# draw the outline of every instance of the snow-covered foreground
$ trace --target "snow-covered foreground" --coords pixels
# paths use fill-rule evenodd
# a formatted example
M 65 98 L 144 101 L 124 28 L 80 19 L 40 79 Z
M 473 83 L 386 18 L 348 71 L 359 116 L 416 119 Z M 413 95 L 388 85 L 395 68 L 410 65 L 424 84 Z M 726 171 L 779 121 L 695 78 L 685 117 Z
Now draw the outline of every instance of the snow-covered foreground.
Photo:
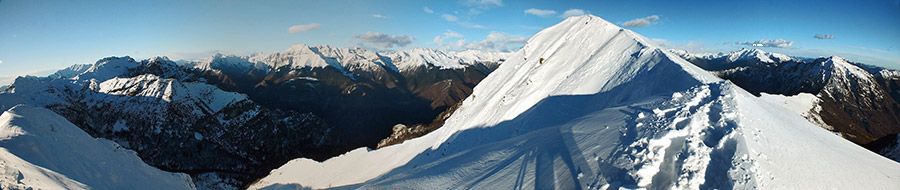
M 147 165 L 132 151 L 121 148 L 114 142 L 103 139 L 95 139 L 62 117 L 47 109 L 20 105 L 3 112 L 0 116 L 0 188 L 5 189 L 194 189 L 190 177 L 185 174 L 169 173 Z
M 250 187 L 256 189 L 350 187 L 368 189 L 446 189 L 450 188 L 503 189 L 518 188 L 555 189 L 612 189 L 620 187 L 634 188 L 721 189 L 900 189 L 900 164 L 881 157 L 814 125 L 782 106 L 753 96 L 732 84 L 715 77 L 675 55 L 662 50 L 644 37 L 594 16 L 580 16 L 570 18 L 535 35 L 522 50 L 514 54 L 497 70 L 480 83 L 442 128 L 422 137 L 377 150 L 359 149 L 321 163 L 306 159 L 293 160 Z

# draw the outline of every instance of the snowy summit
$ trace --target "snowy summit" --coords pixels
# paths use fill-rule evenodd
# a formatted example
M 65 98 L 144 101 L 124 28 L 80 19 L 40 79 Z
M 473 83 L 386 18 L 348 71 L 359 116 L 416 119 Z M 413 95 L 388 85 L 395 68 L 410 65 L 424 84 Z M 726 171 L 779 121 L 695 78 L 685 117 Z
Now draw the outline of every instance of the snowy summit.
M 534 35 L 521 50 L 513 54 L 494 72 L 481 82 L 441 128 L 422 137 L 373 151 L 361 148 L 323 162 L 304 159 L 293 160 L 252 185 L 251 189 L 271 187 L 317 188 L 342 187 L 373 189 L 449 188 L 504 189 L 603 189 L 630 188 L 722 189 L 897 189 L 900 184 L 900 164 L 875 154 L 814 125 L 795 112 L 754 96 L 731 83 L 714 76 L 674 54 L 662 49 L 646 38 L 595 16 L 587 15 L 571 17 Z

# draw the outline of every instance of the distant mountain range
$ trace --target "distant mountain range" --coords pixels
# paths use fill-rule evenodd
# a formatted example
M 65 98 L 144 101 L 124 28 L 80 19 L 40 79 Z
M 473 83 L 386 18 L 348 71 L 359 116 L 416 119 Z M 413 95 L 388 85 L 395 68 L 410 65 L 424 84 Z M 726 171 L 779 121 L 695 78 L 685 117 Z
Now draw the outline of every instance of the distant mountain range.
M 474 51 L 448 52 L 431 49 L 417 49 L 386 54 L 357 48 L 335 48 L 328 46 L 295 45 L 283 52 L 242 56 L 217 54 L 201 61 L 178 64 L 164 57 L 156 57 L 140 61 L 127 57 L 113 57 L 101 59 L 94 64 L 73 65 L 47 77 L 21 77 L 0 94 L 0 107 L 4 110 L 22 104 L 50 108 L 93 136 L 114 140 L 124 147 L 135 151 L 147 163 L 165 170 L 190 173 L 197 184 L 203 186 L 223 185 L 240 187 L 293 158 L 303 157 L 323 160 L 361 146 L 375 147 L 377 143 L 391 135 L 393 125 L 429 124 L 442 112 L 470 94 L 473 87 L 501 63 L 506 54 Z
M 127 163 L 119 170 L 109 170 L 105 175 L 141 176 L 127 172 L 138 171 L 161 182 L 159 188 L 242 188 L 261 178 L 252 188 L 293 183 L 314 188 L 353 184 L 374 189 L 415 188 L 424 183 L 437 188 L 470 187 L 532 187 L 537 188 L 662 187 L 667 185 L 688 188 L 792 187 L 788 176 L 805 179 L 817 177 L 811 171 L 785 172 L 778 167 L 812 168 L 828 179 L 855 180 L 852 185 L 863 178 L 891 186 L 889 179 L 900 171 L 895 165 L 836 136 L 900 161 L 900 72 L 857 63 L 836 56 L 806 59 L 752 49 L 718 53 L 692 53 L 681 50 L 663 50 L 641 36 L 593 16 L 572 17 L 536 35 L 517 53 L 420 49 L 381 53 L 365 49 L 296 44 L 281 52 L 240 55 L 217 54 L 198 61 L 175 62 L 163 56 L 138 61 L 130 57 L 108 57 L 91 64 L 76 64 L 46 77 L 19 77 L 9 86 L 0 87 L 0 110 L 9 110 L 0 117 L 0 142 L 6 149 L 0 152 L 0 179 L 25 177 L 0 183 L 4 187 L 80 188 L 117 187 L 68 167 L 44 166 L 48 164 L 81 164 L 88 170 L 98 170 L 94 162 Z M 847 179 L 841 172 L 823 167 L 836 164 L 850 167 L 861 179 Z M 85 161 L 72 163 L 42 159 L 62 155 Z M 72 126 L 94 137 L 115 141 L 94 143 Z M 125 149 L 131 149 L 148 165 L 137 164 Z M 818 156 L 833 158 L 821 162 L 795 163 Z M 79 144 L 83 144 L 96 155 L 78 155 Z M 35 144 L 38 149 L 15 147 L 25 143 Z M 151 170 L 150 166 L 191 176 Z M 874 175 L 877 167 L 883 167 L 885 175 Z M 814 180 L 800 180 L 792 183 L 813 184 Z M 71 143 L 69 150 L 52 148 Z M 11 170 L 8 163 L 28 170 Z
M 709 56 L 709 62 L 696 64 L 658 46 L 649 39 L 592 15 L 570 17 L 539 32 L 529 39 L 524 48 L 513 54 L 495 71 L 482 81 L 438 129 L 417 138 L 375 150 L 357 149 L 322 162 L 301 158 L 293 160 L 251 185 L 249 189 L 313 189 L 337 187 L 343 189 L 703 189 L 896 189 L 900 187 L 900 165 L 842 138 L 855 136 L 856 142 L 865 142 L 889 134 L 894 128 L 887 117 L 863 115 L 883 111 L 883 115 L 895 114 L 885 110 L 893 100 L 885 93 L 873 90 L 879 86 L 870 73 L 838 57 L 823 58 L 811 63 L 781 64 L 785 59 L 752 50 L 737 52 L 738 56 Z M 812 123 L 801 113 L 813 109 L 814 105 L 823 107 L 819 113 L 828 125 L 849 124 L 839 136 Z M 825 114 L 853 117 L 870 117 L 834 123 Z M 794 96 L 764 95 L 763 92 L 796 94 Z M 759 84 L 753 82 L 786 83 L 777 85 Z M 824 102 L 803 104 L 800 100 Z M 785 104 L 809 106 L 800 109 Z M 783 80 L 781 74 L 787 74 L 789 80 Z

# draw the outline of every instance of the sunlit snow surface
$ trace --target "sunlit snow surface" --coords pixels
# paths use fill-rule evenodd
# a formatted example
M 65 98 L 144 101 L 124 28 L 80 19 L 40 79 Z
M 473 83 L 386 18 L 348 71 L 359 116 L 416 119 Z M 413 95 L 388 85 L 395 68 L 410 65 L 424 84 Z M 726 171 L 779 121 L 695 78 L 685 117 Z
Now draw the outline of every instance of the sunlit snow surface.
M 558 189 L 674 188 L 679 189 L 753 189 L 895 189 L 900 187 L 900 164 L 876 155 L 810 123 L 800 116 L 782 107 L 753 96 L 730 83 L 717 78 L 653 44 L 645 38 L 594 16 L 571 17 L 535 35 L 522 50 L 511 55 L 503 65 L 481 82 L 442 128 L 422 137 L 374 151 L 359 149 L 321 163 L 306 159 L 295 159 L 275 171 L 250 188 L 345 187 L 369 189 L 446 189 L 450 188 L 505 189 L 521 188 Z
M 114 142 L 103 139 L 95 139 L 62 117 L 47 109 L 21 105 L 4 112 L 0 117 L 0 186 L 4 189 L 194 189 L 189 175 L 166 172 L 145 164 L 134 152 L 120 147 Z

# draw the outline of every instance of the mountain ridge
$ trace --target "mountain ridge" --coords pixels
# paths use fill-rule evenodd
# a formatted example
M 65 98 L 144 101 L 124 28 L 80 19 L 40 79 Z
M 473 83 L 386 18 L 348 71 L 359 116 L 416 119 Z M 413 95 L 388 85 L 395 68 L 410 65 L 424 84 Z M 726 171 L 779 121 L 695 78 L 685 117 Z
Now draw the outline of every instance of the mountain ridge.
M 622 188 L 731 189 L 755 188 L 852 187 L 888 188 L 900 186 L 891 176 L 900 176 L 900 165 L 863 149 L 811 124 L 799 115 L 757 98 L 749 93 L 654 45 L 644 38 L 595 16 L 589 15 L 569 18 L 540 32 L 476 87 L 473 92 L 439 129 L 421 137 L 376 150 L 358 149 L 322 162 L 296 158 L 254 184 L 250 188 L 323 188 L 334 187 L 372 189 L 423 188 L 534 188 L 539 189 Z M 828 169 L 835 164 L 855 165 L 837 170 Z M 847 179 L 847 173 L 865 177 Z M 799 168 L 814 168 L 809 171 L 793 171 Z

